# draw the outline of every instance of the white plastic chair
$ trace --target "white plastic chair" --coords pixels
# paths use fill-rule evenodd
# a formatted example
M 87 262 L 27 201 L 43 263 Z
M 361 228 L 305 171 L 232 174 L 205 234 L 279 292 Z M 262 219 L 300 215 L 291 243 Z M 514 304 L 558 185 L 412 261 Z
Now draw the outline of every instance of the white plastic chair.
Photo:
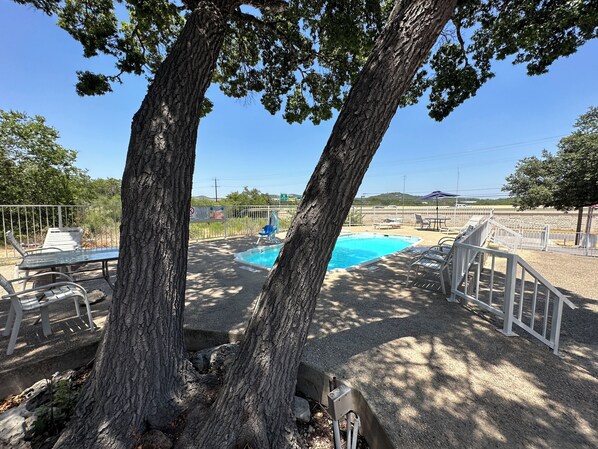
M 80 298 L 85 302 L 91 332 L 95 329 L 86 290 L 78 284 L 74 283 L 71 277 L 64 273 L 56 272 L 38 274 L 22 279 L 8 280 L 0 274 L 0 284 L 8 293 L 1 298 L 10 300 L 11 304 L 3 336 L 10 336 L 7 352 L 7 356 L 13 353 L 23 317 L 24 312 L 40 312 L 44 337 L 52 334 L 49 318 L 48 306 L 57 302 L 70 299 L 74 301 L 77 317 L 81 319 L 81 313 L 79 303 Z M 43 276 L 59 277 L 67 280 L 28 289 L 26 283 Z M 22 283 L 24 289 L 17 293 L 12 285 L 17 283 Z

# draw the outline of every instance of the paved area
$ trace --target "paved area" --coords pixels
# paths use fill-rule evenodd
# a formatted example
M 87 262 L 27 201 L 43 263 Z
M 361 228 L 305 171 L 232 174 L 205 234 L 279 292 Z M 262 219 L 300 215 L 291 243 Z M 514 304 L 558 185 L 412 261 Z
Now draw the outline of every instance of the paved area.
M 596 366 L 598 317 L 598 260 L 555 254 L 522 253 L 536 268 L 581 307 L 572 313 L 568 310 L 564 316 L 561 358 L 530 339 L 505 337 L 496 331 L 496 325 L 476 309 L 446 302 L 435 280 L 420 280 L 408 287 L 404 285 L 406 266 L 413 254 L 394 255 L 376 263 L 377 270 L 363 268 L 349 272 L 328 274 L 322 289 L 304 356 L 305 362 L 346 382 L 360 390 L 395 447 L 514 447 L 563 448 L 598 447 L 598 370 Z M 192 244 L 189 259 L 186 328 L 220 332 L 242 332 L 267 273 L 263 271 L 249 271 L 232 260 L 233 253 L 252 247 L 256 241 L 252 238 Z M 99 338 L 99 332 L 89 332 L 82 321 L 71 317 L 74 313 L 72 306 L 51 317 L 55 334 L 46 340 L 31 318 L 13 356 L 5 357 L 7 338 L 0 339 L 0 384 L 11 381 L 3 374 L 8 368 L 88 343 Z M 95 322 L 101 326 L 111 302 L 109 298 L 93 306 Z M 441 234 L 406 230 L 382 231 L 423 236 L 423 245 L 434 243 Z M 0 324 L 5 320 L 7 305 L 0 303 Z M 99 281 L 93 288 L 109 289 Z

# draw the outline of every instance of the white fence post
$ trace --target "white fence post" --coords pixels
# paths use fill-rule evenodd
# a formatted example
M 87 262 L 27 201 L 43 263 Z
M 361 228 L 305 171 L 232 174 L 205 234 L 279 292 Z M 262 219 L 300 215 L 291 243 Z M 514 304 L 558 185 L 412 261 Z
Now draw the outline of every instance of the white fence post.
M 513 320 L 513 312 L 515 292 L 516 282 L 516 272 L 518 256 L 510 253 L 507 257 L 507 264 L 505 281 L 504 300 L 503 310 L 504 314 L 504 319 L 502 333 L 507 336 L 517 336 L 512 330 Z
M 546 225 L 545 227 L 544 236 L 543 248 L 541 249 L 544 251 L 548 251 L 549 242 L 550 238 L 550 225 Z
M 462 270 L 462 264 L 464 248 L 460 247 L 458 242 L 454 243 L 453 265 L 451 287 L 451 292 L 450 297 L 446 299 L 449 302 L 454 302 L 458 304 L 459 300 L 456 296 L 456 292 L 458 288 L 458 284 L 460 276 L 459 274 Z

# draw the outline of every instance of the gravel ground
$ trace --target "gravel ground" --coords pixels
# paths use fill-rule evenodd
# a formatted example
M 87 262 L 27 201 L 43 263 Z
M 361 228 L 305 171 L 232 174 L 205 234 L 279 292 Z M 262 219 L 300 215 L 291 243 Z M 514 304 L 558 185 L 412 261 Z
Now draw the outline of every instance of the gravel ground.
M 446 302 L 436 281 L 423 279 L 410 286 L 405 286 L 405 268 L 413 255 L 404 254 L 387 258 L 377 264 L 378 270 L 361 269 L 343 274 L 329 274 L 322 289 L 304 356 L 305 361 L 359 389 L 387 432 L 394 447 L 424 448 L 435 447 L 481 447 L 598 448 L 598 366 L 596 362 L 598 351 L 598 259 L 552 253 L 523 251 L 519 254 L 576 304 L 578 309 L 565 311 L 561 344 L 562 357 L 555 356 L 545 347 L 528 338 L 507 338 L 496 331 L 496 324 L 479 310 Z M 190 247 L 186 326 L 219 331 L 242 331 L 254 303 L 267 273 L 245 271 L 231 261 L 233 253 L 255 245 L 255 239 L 232 239 L 195 245 Z M 384 232 L 422 236 L 424 246 L 434 244 L 442 234 L 405 229 Z M 34 346 L 38 351 L 56 350 L 68 334 L 57 332 L 57 336 L 43 346 Z M 109 299 L 95 306 L 94 317 L 104 317 Z M 26 361 L 28 351 L 20 350 L 10 362 Z M 22 348 L 38 341 L 22 338 Z M 5 339 L 1 339 L 0 351 L 5 350 Z M 85 338 L 93 333 L 81 332 Z M 0 303 L 0 321 L 3 310 Z

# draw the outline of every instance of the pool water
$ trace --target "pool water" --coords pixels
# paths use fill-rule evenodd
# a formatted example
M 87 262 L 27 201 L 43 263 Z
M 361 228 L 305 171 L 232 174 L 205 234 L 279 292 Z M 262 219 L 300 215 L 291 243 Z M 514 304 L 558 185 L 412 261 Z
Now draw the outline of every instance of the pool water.
M 327 270 L 345 269 L 371 263 L 380 258 L 403 250 L 417 243 L 420 239 L 416 237 L 394 236 L 366 233 L 362 233 L 338 237 Z M 282 244 L 265 247 L 255 248 L 247 251 L 235 254 L 235 260 L 244 263 L 268 268 L 272 267 L 280 251 Z

